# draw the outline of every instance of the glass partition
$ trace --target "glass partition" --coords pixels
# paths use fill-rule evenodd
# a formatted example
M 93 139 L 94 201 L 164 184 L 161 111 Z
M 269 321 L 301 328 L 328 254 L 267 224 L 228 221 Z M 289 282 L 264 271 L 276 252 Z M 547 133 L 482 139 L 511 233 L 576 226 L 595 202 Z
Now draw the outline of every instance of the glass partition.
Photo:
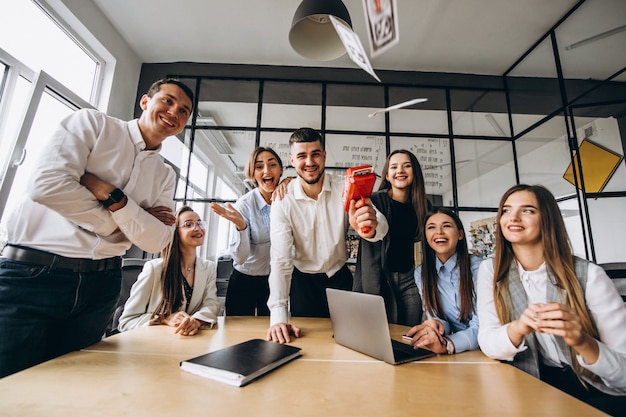
M 452 206 L 452 178 L 451 163 L 450 140 L 439 138 L 422 138 L 390 137 L 390 152 L 399 149 L 405 149 L 411 151 L 417 158 L 423 173 L 426 192 L 428 194 L 432 204 L 437 206 L 441 205 Z
M 206 120 L 216 126 L 229 126 L 248 127 L 255 128 L 257 124 L 259 85 L 259 81 L 202 79 L 198 96 L 198 118 Z
M 264 82 L 263 101 L 261 124 L 262 128 L 288 128 L 294 130 L 301 127 L 310 127 L 318 130 L 321 128 L 322 104 L 322 85 L 318 83 L 298 83 L 276 82 Z
M 548 120 L 515 141 L 516 148 L 520 182 L 530 184 L 540 184 L 546 187 L 557 197 L 572 195 L 575 191 L 573 186 L 562 177 L 571 163 L 571 156 L 568 143 L 565 119 L 561 114 Z
M 448 124 L 446 95 L 444 89 L 406 87 L 389 87 L 389 105 L 394 105 L 418 98 L 425 98 L 429 100 L 427 101 L 389 112 L 390 128 L 391 133 L 398 132 L 448 135 Z
M 384 88 L 380 86 L 374 86 L 335 84 L 328 84 L 326 92 L 326 130 L 341 130 L 360 131 L 385 132 L 385 119 L 384 114 L 380 114 L 370 117 L 368 116 L 377 110 L 385 107 L 384 96 Z
M 512 145 L 510 141 L 488 140 L 471 140 L 455 140 L 454 145 L 457 185 L 458 201 L 459 206 L 472 207 L 497 207 L 502 195 L 508 188 L 516 183 Z
M 626 220 L 624 220 L 624 213 L 626 213 L 626 197 L 614 197 L 612 198 L 588 199 L 589 218 L 591 219 L 591 237 L 594 243 L 594 251 L 597 263 L 618 262 L 624 262 L 625 256 L 623 242 L 623 238 L 626 234 Z M 573 239 L 570 234 L 570 239 Z
M 511 137 L 506 101 L 506 96 L 503 91 L 473 90 L 451 90 L 450 96 L 451 96 L 452 118 L 454 133 L 456 135 L 490 136 L 507 137 Z

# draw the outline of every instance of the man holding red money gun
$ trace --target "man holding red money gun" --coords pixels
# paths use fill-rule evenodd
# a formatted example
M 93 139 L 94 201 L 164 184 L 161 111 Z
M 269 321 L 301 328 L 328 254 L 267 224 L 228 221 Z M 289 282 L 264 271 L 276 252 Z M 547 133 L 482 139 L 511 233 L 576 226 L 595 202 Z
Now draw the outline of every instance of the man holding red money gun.
M 298 179 L 289 183 L 285 197 L 272 203 L 270 235 L 271 239 L 269 288 L 270 327 L 267 334 L 267 340 L 282 343 L 289 342 L 292 335 L 298 338 L 301 334 L 300 329 L 289 323 L 289 312 L 292 316 L 329 317 L 325 289 L 332 288 L 351 290 L 353 278 L 347 266 L 346 234 L 349 224 L 364 239 L 372 242 L 381 240 L 388 232 L 388 224 L 385 218 L 364 194 L 359 200 L 350 199 L 346 212 L 342 197 L 345 180 L 325 174 L 326 151 L 320 133 L 310 128 L 302 128 L 295 131 L 290 138 L 290 162 L 297 172 Z

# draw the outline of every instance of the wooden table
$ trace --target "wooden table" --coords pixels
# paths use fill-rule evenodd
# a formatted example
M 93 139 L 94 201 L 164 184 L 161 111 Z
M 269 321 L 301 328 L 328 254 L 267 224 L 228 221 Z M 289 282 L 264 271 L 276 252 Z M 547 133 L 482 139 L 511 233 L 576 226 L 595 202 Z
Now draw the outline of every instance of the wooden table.
M 174 336 L 172 327 L 151 326 L 112 336 L 84 350 L 68 354 L 0 380 L 0 415 L 13 416 L 219 416 L 447 416 L 590 416 L 602 413 L 509 365 L 490 360 L 478 351 L 449 356 L 439 356 L 394 367 L 333 343 L 330 320 L 295 318 L 291 321 L 304 331 L 304 336 L 292 343 L 302 348 L 302 357 L 241 388 L 231 386 L 184 372 L 179 369 L 180 361 L 226 346 L 254 338 L 264 338 L 269 322 L 268 318 L 229 317 L 220 319 L 217 329 L 202 331 L 200 335 L 192 337 Z M 407 328 L 391 326 L 392 336 L 398 338 Z

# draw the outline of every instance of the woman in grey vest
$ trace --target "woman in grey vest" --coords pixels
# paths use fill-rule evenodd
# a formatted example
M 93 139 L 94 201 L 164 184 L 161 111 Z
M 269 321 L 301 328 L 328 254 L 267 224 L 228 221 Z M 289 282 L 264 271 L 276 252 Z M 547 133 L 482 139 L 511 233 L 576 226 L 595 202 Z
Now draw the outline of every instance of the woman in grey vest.
M 481 263 L 478 274 L 477 303 L 480 324 L 478 338 L 480 347 L 488 357 L 509 362 L 530 374 L 610 414 L 622 413 L 626 406 L 626 308 L 614 285 L 601 267 L 572 255 L 566 229 L 554 196 L 543 186 L 518 185 L 509 189 L 501 199 L 498 212 L 495 259 Z

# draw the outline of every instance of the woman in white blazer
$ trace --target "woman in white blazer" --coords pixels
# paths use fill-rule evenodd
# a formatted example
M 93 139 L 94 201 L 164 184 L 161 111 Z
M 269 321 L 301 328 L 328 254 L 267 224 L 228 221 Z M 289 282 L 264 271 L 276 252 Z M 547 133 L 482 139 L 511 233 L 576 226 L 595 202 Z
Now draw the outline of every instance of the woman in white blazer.
M 216 283 L 216 262 L 196 258 L 196 248 L 202 245 L 205 235 L 206 225 L 190 207 L 184 205 L 176 212 L 176 229 L 171 242 L 162 252 L 160 258 L 152 260 L 146 263 L 136 282 L 132 287 L 119 322 L 118 329 L 123 332 L 141 326 L 164 324 L 175 327 L 174 333 L 189 336 L 196 335 L 201 328 L 211 328 L 216 323 L 219 306 Z

